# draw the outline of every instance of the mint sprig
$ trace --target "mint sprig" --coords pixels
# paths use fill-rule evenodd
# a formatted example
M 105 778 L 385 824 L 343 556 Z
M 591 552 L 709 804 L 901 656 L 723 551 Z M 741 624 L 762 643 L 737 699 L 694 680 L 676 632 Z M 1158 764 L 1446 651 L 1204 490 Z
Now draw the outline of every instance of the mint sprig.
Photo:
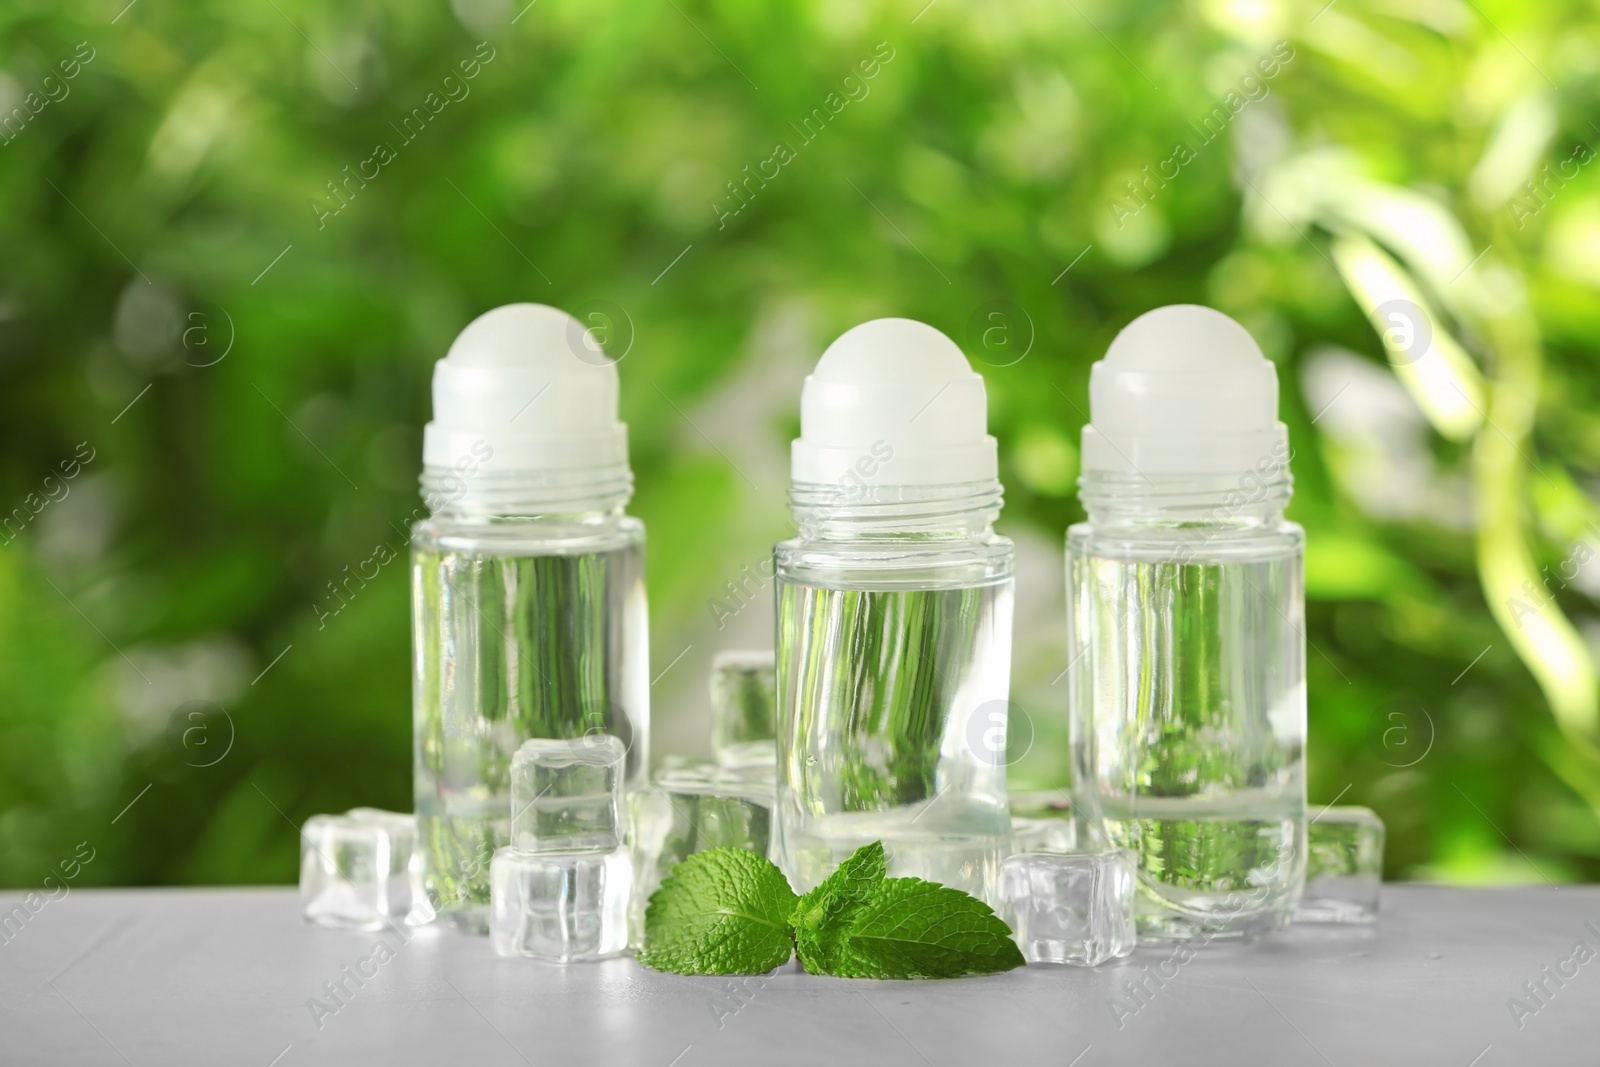
M 884 845 L 876 841 L 859 849 L 815 889 L 797 899 L 777 866 L 749 851 L 721 848 L 695 853 L 678 864 L 647 904 L 642 962 L 653 968 L 684 974 L 754 974 L 767 972 L 789 960 L 792 945 L 809 974 L 881 979 L 944 978 L 1001 972 L 1025 963 L 1006 924 L 984 903 L 958 890 L 916 878 L 887 878 Z

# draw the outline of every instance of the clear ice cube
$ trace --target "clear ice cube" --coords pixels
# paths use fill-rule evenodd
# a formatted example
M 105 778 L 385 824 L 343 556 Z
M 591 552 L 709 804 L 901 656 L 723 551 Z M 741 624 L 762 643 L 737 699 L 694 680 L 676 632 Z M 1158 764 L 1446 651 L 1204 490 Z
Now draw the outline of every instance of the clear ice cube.
M 1000 887 L 1002 914 L 1011 924 L 1019 946 L 1028 962 L 1093 966 L 1131 954 L 1135 944 L 1133 898 L 1135 879 L 1134 856 L 1123 849 L 1103 852 L 1070 854 L 1026 853 L 1009 857 L 1001 867 Z
M 767 857 L 775 795 L 775 770 L 770 767 L 731 768 L 703 764 L 675 766 L 658 772 L 655 782 L 630 797 L 632 824 L 631 840 L 637 886 L 633 908 L 635 943 L 639 943 L 647 900 L 676 864 L 694 852 L 719 847 L 743 848 Z
M 1297 922 L 1330 923 L 1372 923 L 1376 918 L 1381 880 L 1385 832 L 1383 821 L 1369 809 L 1357 807 L 1329 807 L 1307 822 L 1307 863 L 1305 888 L 1293 919 Z
M 491 864 L 490 940 L 493 951 L 502 956 L 523 956 L 560 964 L 619 955 L 628 948 L 629 905 L 634 877 L 629 851 L 623 847 L 606 852 L 523 852 L 510 847 L 497 850 Z
M 358 807 L 342 815 L 316 815 L 306 821 L 301 832 L 300 898 L 305 919 L 327 926 L 377 930 L 400 920 L 414 926 L 433 920 L 433 910 L 422 888 L 414 819 L 412 815 Z
M 776 765 L 776 700 L 775 661 L 773 652 L 725 651 L 717 654 L 712 661 L 710 688 L 713 725 L 713 750 L 719 763 L 730 766 Z
M 618 737 L 596 733 L 573 739 L 529 739 L 516 751 L 511 768 L 511 847 L 527 852 L 610 851 L 622 846 L 623 836 L 620 819 L 626 747 Z

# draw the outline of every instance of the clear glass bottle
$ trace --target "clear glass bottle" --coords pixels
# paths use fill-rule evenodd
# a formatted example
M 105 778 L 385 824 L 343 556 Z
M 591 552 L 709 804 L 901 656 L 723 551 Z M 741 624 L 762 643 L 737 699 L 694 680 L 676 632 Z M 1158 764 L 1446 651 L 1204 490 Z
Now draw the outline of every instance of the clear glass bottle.
M 778 804 L 774 825 L 773 856 L 800 892 L 813 887 L 862 844 L 883 840 L 891 876 L 921 876 L 993 901 L 1011 826 L 1006 802 L 1004 736 L 1009 688 L 1014 550 L 992 527 L 1001 506 L 1001 488 L 994 476 L 993 442 L 984 429 L 984 388 L 954 344 L 933 328 L 906 320 L 877 320 L 848 332 L 830 347 L 806 386 L 790 501 L 799 535 L 775 547 L 779 723 Z
M 1286 434 L 1276 419 L 1276 375 L 1240 326 L 1208 308 L 1180 307 L 1154 311 L 1127 328 L 1094 373 L 1080 490 L 1089 521 L 1071 527 L 1067 541 L 1071 724 L 1075 804 L 1115 846 L 1133 849 L 1139 860 L 1138 924 L 1142 938 L 1251 937 L 1287 923 L 1301 892 L 1305 860 L 1303 531 L 1282 516 L 1291 488 Z
M 414 793 L 424 884 L 439 917 L 465 931 L 487 933 L 491 860 L 496 848 L 510 843 L 510 762 L 521 743 L 531 737 L 571 738 L 598 732 L 618 736 L 627 748 L 627 782 L 641 785 L 648 765 L 648 670 L 643 525 L 622 511 L 633 486 L 616 412 L 616 372 L 607 362 L 574 357 L 568 348 L 571 317 L 538 305 L 514 305 L 485 314 L 468 327 L 435 374 L 435 422 L 430 424 L 422 485 L 432 513 L 412 527 L 415 764 Z

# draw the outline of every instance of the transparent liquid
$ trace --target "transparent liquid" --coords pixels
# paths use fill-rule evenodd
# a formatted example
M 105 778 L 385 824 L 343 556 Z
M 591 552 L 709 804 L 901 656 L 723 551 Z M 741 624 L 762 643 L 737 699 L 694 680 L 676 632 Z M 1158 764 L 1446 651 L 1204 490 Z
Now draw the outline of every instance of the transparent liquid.
M 1004 770 L 1004 727 L 1009 678 L 1012 582 L 958 588 L 873 590 L 827 588 L 779 579 L 777 673 L 780 707 L 778 814 L 774 834 L 775 857 L 798 891 L 810 890 L 861 845 L 884 841 L 891 876 L 920 876 L 993 901 L 1009 832 Z
M 527 738 L 575 738 L 600 731 L 620 738 L 627 748 L 627 777 L 631 784 L 642 780 L 647 762 L 646 612 L 640 537 L 604 551 L 538 555 L 451 549 L 420 533 L 413 546 L 415 803 L 426 890 L 440 917 L 466 930 L 487 932 L 491 860 L 496 849 L 510 843 L 511 763 L 517 749 Z
M 1305 727 L 1301 569 L 1297 537 L 1255 557 L 1193 563 L 1097 556 L 1077 530 L 1069 544 L 1069 592 L 1074 662 L 1073 723 L 1076 804 L 1098 814 L 1110 844 L 1131 849 L 1139 856 L 1139 932 L 1147 937 L 1248 936 L 1278 927 L 1289 919 L 1302 886 L 1305 861 L 1303 751 Z

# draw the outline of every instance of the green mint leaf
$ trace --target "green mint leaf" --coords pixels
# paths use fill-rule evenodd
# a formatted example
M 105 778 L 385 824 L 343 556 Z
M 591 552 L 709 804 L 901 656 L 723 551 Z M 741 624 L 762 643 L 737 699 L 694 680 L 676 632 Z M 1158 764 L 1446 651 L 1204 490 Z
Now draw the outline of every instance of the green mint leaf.
M 789 918 L 798 900 L 779 868 L 765 858 L 743 849 L 717 848 L 695 853 L 678 863 L 647 903 L 641 962 L 654 969 L 682 974 L 761 974 L 772 970 L 790 959 L 792 944 Z
M 877 841 L 860 848 L 840 865 L 830 876 L 800 899 L 790 920 L 795 929 L 796 946 L 802 962 L 810 974 L 832 974 L 837 966 L 839 947 L 853 914 L 868 902 L 887 874 L 883 842 Z
M 860 848 L 842 863 L 830 876 L 800 899 L 791 918 L 791 923 L 799 929 L 816 929 L 833 921 L 840 911 L 852 904 L 864 902 L 886 875 L 886 860 L 884 846 L 880 840 Z
M 884 979 L 945 978 L 1002 972 L 1025 964 L 1024 958 L 1012 939 L 1009 927 L 983 902 L 960 891 L 916 878 L 899 878 L 880 881 L 867 902 L 850 910 L 831 947 L 828 973 L 836 976 Z M 802 960 L 812 969 L 802 948 Z

